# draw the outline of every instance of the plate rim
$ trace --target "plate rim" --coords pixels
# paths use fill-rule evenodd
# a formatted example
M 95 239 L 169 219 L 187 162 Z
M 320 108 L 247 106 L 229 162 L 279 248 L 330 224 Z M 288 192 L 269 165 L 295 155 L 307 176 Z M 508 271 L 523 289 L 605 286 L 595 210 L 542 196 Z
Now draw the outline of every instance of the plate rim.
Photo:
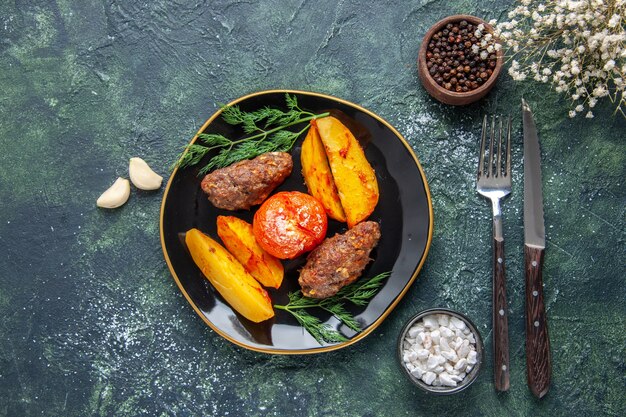
M 364 330 L 358 333 L 350 340 L 332 345 L 309 349 L 274 349 L 247 345 L 229 336 L 210 321 L 193 301 L 181 283 L 172 265 L 165 243 L 163 224 L 165 205 L 172 182 L 179 168 L 175 167 L 168 179 L 163 195 L 159 215 L 159 233 L 163 254 L 170 273 L 183 295 L 199 317 L 214 331 L 219 335 L 230 342 L 245 349 L 263 353 L 281 355 L 293 355 L 316 354 L 338 350 L 349 346 L 363 339 L 375 330 L 387 317 L 393 311 L 415 281 L 425 262 L 432 242 L 434 222 L 433 207 L 430 189 L 423 169 L 413 149 L 402 135 L 393 126 L 380 116 L 365 108 L 348 100 L 343 99 L 327 94 L 303 90 L 283 89 L 271 89 L 250 93 L 230 101 L 226 106 L 232 106 L 253 97 L 270 94 L 283 93 L 306 95 L 332 100 L 354 108 L 366 114 L 385 125 L 402 143 L 413 159 L 421 175 L 428 203 L 429 220 L 428 235 L 423 255 L 413 274 L 402 290 L 380 316 Z M 222 112 L 222 108 L 218 108 L 197 131 L 189 144 L 196 143 L 199 134 L 205 130 Z

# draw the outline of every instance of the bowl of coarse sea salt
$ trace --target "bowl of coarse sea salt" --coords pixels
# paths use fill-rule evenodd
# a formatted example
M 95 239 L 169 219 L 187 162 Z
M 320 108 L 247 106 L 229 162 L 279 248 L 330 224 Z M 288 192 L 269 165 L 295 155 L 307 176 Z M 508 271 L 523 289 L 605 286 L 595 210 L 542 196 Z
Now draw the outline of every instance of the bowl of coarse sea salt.
M 398 343 L 398 356 L 401 368 L 410 381 L 423 390 L 429 393 L 444 395 L 456 393 L 466 389 L 477 378 L 483 358 L 483 345 L 481 337 L 473 323 L 466 316 L 448 309 L 438 308 L 426 310 L 411 318 L 401 331 Z

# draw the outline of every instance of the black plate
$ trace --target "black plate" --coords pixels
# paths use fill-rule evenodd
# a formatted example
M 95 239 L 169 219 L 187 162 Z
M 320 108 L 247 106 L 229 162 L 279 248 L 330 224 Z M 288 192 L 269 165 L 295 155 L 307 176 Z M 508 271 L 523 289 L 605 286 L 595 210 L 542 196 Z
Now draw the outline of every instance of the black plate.
M 216 216 L 221 215 L 234 215 L 251 223 L 254 210 L 231 212 L 217 209 L 211 205 L 200 188 L 198 167 L 174 171 L 167 185 L 162 202 L 160 221 L 161 241 L 166 262 L 179 288 L 197 313 L 215 331 L 233 343 L 252 350 L 280 354 L 297 354 L 316 353 L 342 348 L 360 340 L 378 326 L 393 309 L 414 281 L 425 259 L 431 242 L 433 226 L 432 204 L 426 179 L 417 159 L 408 144 L 394 128 L 372 112 L 344 100 L 316 93 L 286 90 L 276 90 L 256 93 L 232 101 L 244 110 L 254 110 L 264 106 L 285 107 L 285 93 L 296 94 L 301 108 L 315 112 L 335 110 L 365 147 L 366 156 L 376 173 L 380 191 L 380 200 L 370 219 L 380 222 L 382 235 L 378 246 L 371 254 L 373 260 L 362 275 L 368 277 L 387 271 L 393 272 L 380 291 L 366 307 L 356 307 L 351 310 L 364 329 L 357 334 L 324 312 L 313 312 L 323 321 L 336 328 L 348 338 L 347 342 L 321 345 L 301 327 L 289 313 L 277 309 L 275 318 L 259 324 L 253 323 L 234 312 L 203 276 L 192 260 L 181 239 L 188 229 L 197 228 L 218 240 L 216 229 Z M 299 289 L 297 281 L 299 269 L 304 265 L 305 255 L 294 260 L 284 262 L 285 276 L 282 287 L 268 290 L 274 304 L 286 304 L 288 293 Z M 307 191 L 301 174 L 300 155 L 302 137 L 292 149 L 294 164 L 292 175 L 274 192 L 290 190 Z M 242 132 L 225 123 L 217 111 L 198 132 L 218 132 L 233 138 L 242 136 Z M 328 237 L 346 230 L 345 224 L 329 220 Z

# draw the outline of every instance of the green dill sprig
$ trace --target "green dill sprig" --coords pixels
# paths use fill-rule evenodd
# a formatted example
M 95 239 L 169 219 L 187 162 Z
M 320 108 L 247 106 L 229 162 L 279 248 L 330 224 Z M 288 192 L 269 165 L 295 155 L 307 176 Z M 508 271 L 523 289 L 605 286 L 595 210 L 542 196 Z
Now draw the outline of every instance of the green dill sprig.
M 316 118 L 328 116 L 329 112 L 317 114 L 303 110 L 299 107 L 296 96 L 286 93 L 285 98 L 287 111 L 269 107 L 263 107 L 257 110 L 249 112 L 241 110 L 239 106 L 223 106 L 221 116 L 226 123 L 235 126 L 240 126 L 247 136 L 237 140 L 232 140 L 220 134 L 198 134 L 198 141 L 185 147 L 175 166 L 182 168 L 197 165 L 212 151 L 218 151 L 205 166 L 200 169 L 199 175 L 203 175 L 215 168 L 222 168 L 242 160 L 253 158 L 267 152 L 285 152 L 290 150 L 300 135 L 309 129 L 310 123 L 296 133 L 286 128 L 312 120 Z
M 361 306 L 366 305 L 369 301 L 379 290 L 384 280 L 390 276 L 390 272 L 385 272 L 368 279 L 359 280 L 341 289 L 338 293 L 331 297 L 323 299 L 316 299 L 305 297 L 300 290 L 289 294 L 289 303 L 285 305 L 274 305 L 275 309 L 283 310 L 293 315 L 300 324 L 321 344 L 325 342 L 330 343 L 346 341 L 346 337 L 330 326 L 322 323 L 320 319 L 310 314 L 306 309 L 319 308 L 331 314 L 356 333 L 362 331 L 361 327 L 352 314 L 347 311 L 345 307 L 346 302 Z

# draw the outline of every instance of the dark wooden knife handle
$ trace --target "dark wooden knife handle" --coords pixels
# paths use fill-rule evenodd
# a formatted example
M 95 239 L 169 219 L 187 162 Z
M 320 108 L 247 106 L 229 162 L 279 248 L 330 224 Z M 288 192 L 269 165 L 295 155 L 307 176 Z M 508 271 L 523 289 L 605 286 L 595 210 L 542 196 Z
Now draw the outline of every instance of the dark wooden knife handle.
M 526 246 L 524 251 L 525 265 L 526 303 L 526 352 L 528 385 L 534 395 L 541 399 L 548 392 L 551 376 L 551 362 L 547 320 L 544 304 L 542 274 L 544 255 L 544 249 Z
M 504 257 L 504 240 L 493 239 L 493 288 L 492 293 L 493 319 L 494 371 L 494 382 L 496 390 L 501 391 L 507 391 L 510 386 L 509 340 L 508 337 L 508 310 L 506 294 L 505 266 Z

